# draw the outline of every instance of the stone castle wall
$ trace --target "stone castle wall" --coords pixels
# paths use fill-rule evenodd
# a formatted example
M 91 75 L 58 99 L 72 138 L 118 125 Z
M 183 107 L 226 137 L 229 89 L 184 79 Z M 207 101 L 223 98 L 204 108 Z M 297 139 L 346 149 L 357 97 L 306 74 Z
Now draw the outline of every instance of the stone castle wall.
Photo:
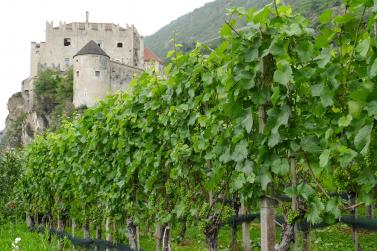
M 84 46 L 91 40 L 97 42 L 100 46 L 113 60 L 132 66 L 143 68 L 143 58 L 144 46 L 143 37 L 140 36 L 134 26 L 128 26 L 124 28 L 118 25 L 103 23 L 82 23 L 76 22 L 68 24 L 61 24 L 55 28 L 52 23 L 46 22 L 46 42 L 38 43 L 33 42 L 31 45 L 31 66 L 30 68 L 31 76 L 36 76 L 39 69 L 48 68 L 57 68 L 64 71 L 73 65 L 73 56 Z
M 74 58 L 74 62 L 73 69 L 74 73 L 73 94 L 73 104 L 77 107 L 83 106 L 90 107 L 96 104 L 99 100 L 104 99 L 107 95 L 111 95 L 118 91 L 124 91 L 127 87 L 132 79 L 134 77 L 142 71 L 141 69 L 124 64 L 111 60 L 107 57 L 102 55 L 92 55 L 79 55 Z
M 142 70 L 140 68 L 134 67 L 127 65 L 114 61 L 110 61 L 110 82 L 111 92 L 114 93 L 118 91 L 125 91 L 133 77 L 134 77 L 138 74 L 140 74 Z

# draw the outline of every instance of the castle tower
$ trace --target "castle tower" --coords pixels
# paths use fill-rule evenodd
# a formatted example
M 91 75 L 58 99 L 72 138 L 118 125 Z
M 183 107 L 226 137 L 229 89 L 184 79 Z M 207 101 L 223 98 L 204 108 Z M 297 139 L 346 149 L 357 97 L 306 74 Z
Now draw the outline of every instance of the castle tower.
M 98 100 L 105 98 L 108 93 L 109 95 L 111 90 L 110 83 L 111 72 L 110 65 L 110 57 L 99 47 L 97 43 L 92 40 L 73 56 L 73 69 L 74 73 L 73 94 L 73 104 L 77 107 L 83 106 L 90 107 L 96 104 Z

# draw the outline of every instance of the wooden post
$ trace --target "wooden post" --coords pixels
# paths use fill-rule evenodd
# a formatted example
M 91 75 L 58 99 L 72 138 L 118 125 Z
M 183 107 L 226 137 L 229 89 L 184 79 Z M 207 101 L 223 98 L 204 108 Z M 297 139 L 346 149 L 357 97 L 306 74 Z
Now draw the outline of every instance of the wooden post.
M 111 220 L 109 216 L 108 218 L 107 216 L 105 225 L 106 233 L 106 240 L 112 242 L 113 242 L 113 230 Z M 114 249 L 110 248 L 106 248 L 106 251 L 111 251 Z
M 251 251 L 250 238 L 250 228 L 249 223 L 245 222 L 242 225 L 242 247 L 244 251 Z M 240 213 L 241 215 L 245 215 L 249 212 L 248 211 L 244 203 L 241 203 Z
M 72 224 L 71 222 L 72 226 L 72 237 L 74 238 L 75 237 L 76 223 L 74 219 L 72 219 Z M 72 250 L 75 250 L 75 247 L 74 244 Z
M 308 227 L 302 231 L 302 251 L 309 251 L 310 249 L 310 230 Z
M 275 202 L 269 198 L 265 197 L 261 199 L 260 217 L 261 231 L 261 251 L 274 251 L 276 238 L 275 237 L 275 206 Z M 263 106 L 260 106 L 258 111 L 259 127 L 259 134 L 263 134 L 265 126 L 265 111 Z
M 75 236 L 76 223 L 74 219 L 72 219 L 71 226 L 72 224 L 71 234 L 72 232 L 72 237 L 76 237 Z
M 101 223 L 98 224 L 98 222 L 96 226 L 95 237 L 98 241 L 99 240 L 103 237 L 102 236 Z M 99 251 L 99 250 L 98 246 L 95 246 L 94 249 L 95 251 Z
M 30 213 L 26 213 L 26 223 L 29 228 L 35 227 L 34 226 L 34 222 L 31 216 L 30 217 Z
M 156 226 L 155 238 L 156 244 L 156 251 L 161 251 L 162 237 L 162 230 L 163 228 L 161 224 L 159 223 L 157 223 Z
M 90 228 L 89 221 L 86 220 L 83 225 L 82 228 L 83 226 L 84 239 L 90 239 Z M 89 249 L 90 248 L 86 247 L 82 249 L 85 251 L 89 251 Z
M 274 251 L 275 247 L 275 202 L 271 199 L 267 197 L 262 197 L 260 205 L 261 209 L 260 210 L 261 234 L 261 251 Z M 270 53 L 262 58 L 261 63 L 261 68 L 262 76 L 260 86 L 262 88 L 271 88 L 273 82 L 273 78 L 275 65 L 273 56 Z M 258 109 L 258 125 L 260 134 L 264 134 L 265 124 L 266 119 L 265 108 L 262 104 Z
M 140 229 L 138 225 L 137 225 L 136 229 L 137 237 L 137 246 L 140 250 Z
M 298 186 L 297 185 L 296 163 L 296 161 L 295 156 L 291 156 L 291 185 L 294 187 Z M 293 235 L 294 235 L 293 251 L 297 251 L 298 249 L 298 237 L 297 235 L 298 231 L 297 224 L 295 223 L 293 232 L 294 231 Z M 292 199 L 292 209 L 293 211 L 297 211 L 298 209 L 298 205 L 297 196 L 293 196 Z
M 37 212 L 34 216 L 34 223 L 35 225 L 39 225 L 39 219 L 38 214 Z
M 86 239 L 90 239 L 90 226 L 88 221 L 86 221 L 83 226 L 83 231 L 85 240 Z
M 357 228 L 353 226 L 352 229 L 352 237 L 354 244 L 354 250 L 356 251 L 360 251 L 361 249 L 360 245 L 359 244 L 359 238 L 357 230 Z M 353 220 L 356 220 L 357 218 L 357 207 L 355 207 L 352 211 L 352 216 Z M 351 205 L 355 205 L 357 201 L 356 196 L 357 195 L 352 195 L 351 200 Z
M 367 218 L 372 219 L 374 218 L 373 209 L 373 207 L 374 206 L 370 205 L 366 207 L 366 216 Z
M 267 197 L 265 197 L 261 199 L 261 213 L 260 217 L 261 227 L 261 251 L 274 251 L 275 247 L 275 240 L 276 242 L 275 235 L 275 201 Z
M 127 221 L 127 230 L 129 242 L 129 245 L 132 250 L 138 250 L 137 239 L 137 227 L 134 223 L 132 219 L 133 218 L 128 218 Z
M 59 213 L 57 223 L 57 230 L 63 232 L 64 230 L 64 225 L 61 215 L 61 213 Z M 58 244 L 58 248 L 59 250 L 63 250 L 63 239 L 62 241 L 59 237 Z

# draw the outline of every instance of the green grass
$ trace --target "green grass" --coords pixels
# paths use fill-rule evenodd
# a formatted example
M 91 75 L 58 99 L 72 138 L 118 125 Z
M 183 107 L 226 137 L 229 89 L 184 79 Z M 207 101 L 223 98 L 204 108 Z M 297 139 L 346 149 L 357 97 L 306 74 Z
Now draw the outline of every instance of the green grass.
M 187 232 L 186 240 L 180 245 L 175 242 L 173 244 L 173 250 L 182 251 L 203 251 L 207 250 L 207 245 L 203 235 L 197 228 L 190 227 Z M 223 227 L 219 233 L 219 241 L 218 245 L 219 251 L 223 250 L 227 250 L 230 242 L 231 234 L 230 236 L 231 231 L 229 227 Z M 254 248 L 253 250 L 259 250 L 255 248 L 259 247 L 260 238 L 259 233 L 260 229 L 258 224 L 252 224 L 250 230 L 250 232 L 252 243 L 251 243 Z M 155 245 L 154 244 L 154 240 L 149 236 L 141 236 L 141 247 L 145 250 L 154 250 Z M 239 227 L 238 232 L 238 236 L 240 251 L 241 249 L 241 232 Z M 178 235 L 176 229 L 173 233 L 173 238 Z M 277 234 L 280 236 L 280 233 Z
M 18 237 L 22 238 L 18 245 L 20 251 L 48 251 L 57 250 L 57 241 L 54 237 L 51 243 L 48 242 L 48 234 L 42 234 L 30 232 L 25 224 L 21 223 L 8 223 L 4 225 L 0 225 L 0 251 L 12 251 L 12 242 Z
M 23 222 L 13 224 L 9 223 L 0 226 L 0 251 L 12 251 L 12 243 L 16 237 L 21 237 L 21 242 L 19 243 L 20 251 L 48 251 L 57 250 L 57 241 L 54 237 L 49 244 L 47 234 L 41 234 L 29 231 Z M 352 240 L 351 229 L 344 225 L 335 225 L 323 229 L 312 231 L 310 236 L 311 244 L 312 251 L 350 251 L 354 250 Z M 174 240 L 173 245 L 173 250 L 182 251 L 202 251 L 207 250 L 205 241 L 201 232 L 195 227 L 190 227 L 187 232 L 186 240 L 181 244 L 177 244 Z M 377 233 L 364 231 L 360 231 L 360 243 L 363 251 L 372 251 L 377 250 Z M 219 251 L 223 251 L 228 250 L 230 239 L 230 227 L 223 227 L 219 234 Z M 253 250 L 260 250 L 259 246 L 260 238 L 260 227 L 258 223 L 252 223 L 250 231 Z M 151 234 L 141 234 L 140 238 L 141 246 L 145 251 L 155 250 L 154 240 Z M 239 229 L 238 234 L 238 244 L 241 245 L 241 232 Z M 173 237 L 177 235 L 178 229 L 173 229 Z M 77 236 L 82 236 L 81 231 L 77 231 Z M 65 250 L 70 250 L 69 245 L 65 245 Z M 280 234 L 278 230 L 278 239 Z
M 354 249 L 352 239 L 352 235 L 351 230 L 349 227 L 342 225 L 334 225 L 326 228 L 314 231 L 311 235 L 311 239 L 313 251 L 323 251 L 327 250 L 338 251 L 353 251 Z M 359 238 L 359 242 L 363 251 L 373 251 L 377 250 L 377 232 L 368 232 L 360 229 Z

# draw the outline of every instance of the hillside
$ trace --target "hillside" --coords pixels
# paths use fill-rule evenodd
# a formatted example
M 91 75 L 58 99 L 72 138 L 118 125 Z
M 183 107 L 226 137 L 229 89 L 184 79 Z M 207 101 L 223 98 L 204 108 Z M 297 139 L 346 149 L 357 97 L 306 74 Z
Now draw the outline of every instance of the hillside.
M 145 38 L 145 46 L 153 50 L 160 58 L 165 58 L 166 53 L 171 49 L 172 39 L 176 33 L 176 42 L 182 44 L 187 48 L 191 48 L 196 41 L 206 42 L 214 38 L 218 37 L 218 30 L 224 23 L 226 17 L 225 12 L 225 8 L 238 7 L 243 7 L 248 8 L 252 7 L 258 9 L 272 2 L 269 0 L 218 0 L 205 4 L 203 7 L 196 9 L 192 12 L 178 18 L 178 19 L 163 27 L 158 31 L 152 35 Z M 295 10 L 310 18 L 314 17 L 316 14 L 334 6 L 340 5 L 341 0 L 285 0 L 284 3 L 292 5 Z

